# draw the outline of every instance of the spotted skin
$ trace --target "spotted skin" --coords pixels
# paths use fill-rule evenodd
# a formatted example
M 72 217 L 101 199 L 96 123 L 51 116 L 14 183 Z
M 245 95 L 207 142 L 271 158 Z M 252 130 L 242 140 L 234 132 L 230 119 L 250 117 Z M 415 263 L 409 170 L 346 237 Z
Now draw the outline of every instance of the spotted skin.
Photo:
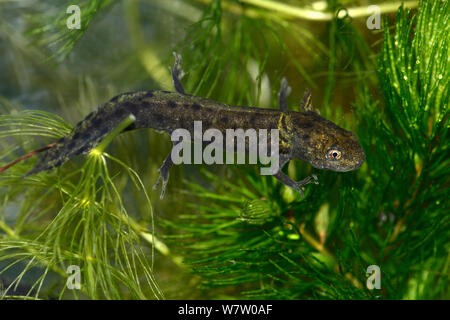
M 54 147 L 48 150 L 40 161 L 27 175 L 55 168 L 77 155 L 89 152 L 128 116 L 133 115 L 136 121 L 125 130 L 149 128 L 170 134 L 176 129 L 183 128 L 189 131 L 193 137 L 194 121 L 202 121 L 202 129 L 217 128 L 225 137 L 226 129 L 266 129 L 269 134 L 271 129 L 279 129 L 280 168 L 272 175 L 285 184 L 303 194 L 303 185 L 314 182 L 311 176 L 297 183 L 280 170 L 290 159 L 301 159 L 320 169 L 343 172 L 358 169 L 365 160 L 365 155 L 354 134 L 336 125 L 312 111 L 310 93 L 305 94 L 300 111 L 287 111 L 286 98 L 290 91 L 287 81 L 283 80 L 279 96 L 279 109 L 270 109 L 240 106 L 234 106 L 211 100 L 186 94 L 180 82 L 180 75 L 184 74 L 181 68 L 181 56 L 175 54 L 176 62 L 172 72 L 174 87 L 177 92 L 156 91 L 129 92 L 118 95 L 91 113 L 74 127 L 70 134 L 58 141 Z M 154 188 L 162 181 L 162 198 L 168 179 L 170 168 L 173 164 L 169 154 L 160 170 L 160 177 Z M 271 144 L 269 135 L 267 144 Z
M 170 134 L 174 130 L 178 128 L 187 129 L 193 135 L 193 121 L 202 121 L 203 129 L 216 128 L 224 134 L 226 129 L 269 129 L 279 129 L 280 135 L 280 153 L 308 162 L 317 168 L 338 171 L 348 171 L 356 169 L 364 162 L 365 156 L 354 134 L 341 128 L 312 111 L 299 112 L 295 111 L 282 112 L 276 109 L 268 109 L 249 107 L 237 107 L 207 99 L 179 93 L 163 91 L 142 91 L 144 92 L 124 93 L 114 98 L 89 115 L 75 126 L 69 135 L 59 140 L 54 148 L 48 150 L 44 157 L 29 174 L 51 169 L 61 165 L 75 155 L 88 152 L 129 115 L 133 114 L 137 119 L 130 129 L 149 128 Z M 333 146 L 341 150 L 342 154 L 340 161 L 333 161 L 326 158 L 326 151 Z

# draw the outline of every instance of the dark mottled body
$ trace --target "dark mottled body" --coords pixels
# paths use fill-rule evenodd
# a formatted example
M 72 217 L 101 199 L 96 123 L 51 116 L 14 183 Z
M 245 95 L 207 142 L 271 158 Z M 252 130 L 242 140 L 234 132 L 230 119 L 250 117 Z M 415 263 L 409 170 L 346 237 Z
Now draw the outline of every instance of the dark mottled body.
M 319 168 L 343 171 L 354 169 L 363 162 L 364 158 L 358 143 L 352 133 L 341 128 L 312 111 L 302 112 L 289 111 L 283 112 L 276 109 L 269 109 L 233 106 L 207 99 L 184 94 L 162 91 L 146 91 L 142 92 L 125 93 L 115 97 L 78 123 L 69 135 L 59 140 L 56 146 L 47 152 L 44 158 L 29 174 L 57 167 L 75 155 L 88 152 L 129 115 L 133 114 L 136 118 L 135 123 L 128 129 L 149 128 L 169 133 L 178 128 L 183 128 L 189 130 L 193 136 L 193 121 L 202 121 L 203 129 L 216 128 L 224 134 L 226 129 L 279 129 L 280 135 L 280 154 L 289 154 L 308 162 Z M 327 149 L 333 145 L 340 147 L 348 157 L 345 168 L 341 170 L 337 167 L 330 167 L 323 163 L 323 157 Z

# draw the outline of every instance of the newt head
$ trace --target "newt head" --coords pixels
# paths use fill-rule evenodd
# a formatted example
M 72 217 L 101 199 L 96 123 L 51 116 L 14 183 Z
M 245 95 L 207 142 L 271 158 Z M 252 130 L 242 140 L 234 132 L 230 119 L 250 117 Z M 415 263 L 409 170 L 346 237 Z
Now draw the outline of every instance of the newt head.
M 351 171 L 359 168 L 365 160 L 365 154 L 357 139 L 353 133 L 337 126 L 314 112 L 301 113 L 301 116 L 292 118 L 295 130 L 299 132 L 293 135 L 294 151 L 294 156 L 308 162 L 316 168 L 341 172 Z

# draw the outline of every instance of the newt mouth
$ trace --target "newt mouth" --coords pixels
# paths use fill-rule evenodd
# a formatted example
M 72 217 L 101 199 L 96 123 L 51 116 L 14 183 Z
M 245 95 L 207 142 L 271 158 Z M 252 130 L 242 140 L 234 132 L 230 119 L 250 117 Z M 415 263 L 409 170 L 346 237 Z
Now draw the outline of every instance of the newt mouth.
M 360 168 L 365 161 L 365 155 L 366 154 L 362 153 L 360 160 L 355 161 L 354 164 L 349 166 L 347 165 L 331 168 L 330 169 L 330 170 L 340 172 L 347 172 L 356 170 Z M 324 169 L 326 168 L 321 168 Z
M 365 152 L 361 149 L 361 156 L 360 161 L 357 162 L 357 167 L 354 169 L 357 169 L 365 162 L 366 158 Z
M 352 170 L 355 170 L 360 168 L 365 161 L 366 159 L 366 157 L 364 152 L 361 148 L 360 159 L 361 160 L 356 161 L 355 166 L 351 169 L 348 171 Z

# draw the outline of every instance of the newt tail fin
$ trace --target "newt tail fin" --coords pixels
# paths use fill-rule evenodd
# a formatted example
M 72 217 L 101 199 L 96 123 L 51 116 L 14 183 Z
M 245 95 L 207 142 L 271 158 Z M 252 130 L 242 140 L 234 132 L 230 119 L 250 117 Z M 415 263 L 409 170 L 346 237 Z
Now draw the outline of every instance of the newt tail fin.
M 24 177 L 58 167 L 75 156 L 88 153 L 102 141 L 128 114 L 124 109 L 120 107 L 114 108 L 110 108 L 103 106 L 89 115 L 83 120 L 78 123 L 68 135 L 62 138 L 53 144 L 52 148 L 47 151 L 42 159 L 37 163 L 35 167 L 26 174 Z
M 135 102 L 139 105 L 141 97 L 145 97 L 146 92 L 138 92 L 134 93 L 125 93 L 115 97 L 92 112 L 84 119 L 77 124 L 68 135 L 45 147 L 31 152 L 17 159 L 0 169 L 0 174 L 15 164 L 36 154 L 46 151 L 38 163 L 24 177 L 58 167 L 75 156 L 82 154 L 86 154 L 99 144 L 102 140 L 116 128 L 132 113 L 129 109 L 129 105 Z

